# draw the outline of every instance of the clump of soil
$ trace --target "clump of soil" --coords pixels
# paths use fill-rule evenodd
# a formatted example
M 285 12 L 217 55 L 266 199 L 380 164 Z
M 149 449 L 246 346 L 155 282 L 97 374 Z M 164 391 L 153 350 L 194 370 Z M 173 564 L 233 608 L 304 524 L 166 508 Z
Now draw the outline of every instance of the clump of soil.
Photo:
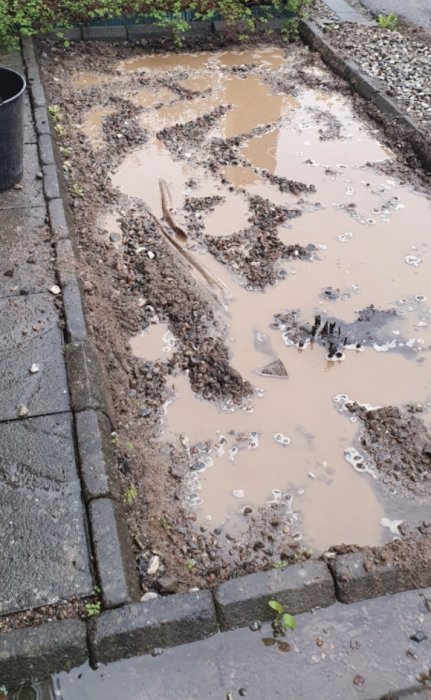
M 379 310 L 372 305 L 358 312 L 358 317 L 354 322 L 349 323 L 323 315 L 315 315 L 313 323 L 305 322 L 300 318 L 300 312 L 295 310 L 274 315 L 272 327 L 281 329 L 285 343 L 302 348 L 309 344 L 314 342 L 328 349 L 328 359 L 343 359 L 345 348 L 354 348 L 358 350 L 365 346 L 377 343 L 386 346 L 390 349 L 396 349 L 399 345 L 394 343 L 393 339 L 385 336 L 382 332 L 383 327 L 395 319 L 397 315 L 396 309 Z M 332 288 L 328 288 L 328 297 L 338 297 Z
M 412 406 L 402 409 L 392 406 L 368 410 L 356 403 L 346 403 L 346 408 L 360 418 L 362 422 L 362 431 L 360 441 L 364 450 L 372 459 L 377 470 L 383 476 L 384 482 L 420 497 L 429 497 L 431 493 L 431 434 L 424 422 L 417 414 L 423 410 L 421 406 L 417 407 Z

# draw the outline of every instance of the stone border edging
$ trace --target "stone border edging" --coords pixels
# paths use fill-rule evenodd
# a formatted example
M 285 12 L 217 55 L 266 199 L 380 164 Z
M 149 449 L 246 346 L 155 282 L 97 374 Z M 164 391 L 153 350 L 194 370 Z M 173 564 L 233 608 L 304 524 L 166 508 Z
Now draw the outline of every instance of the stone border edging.
M 230 580 L 213 589 L 168 596 L 145 602 L 133 603 L 137 592 L 130 547 L 124 547 L 126 537 L 119 499 L 119 491 L 115 476 L 115 459 L 110 438 L 109 405 L 106 389 L 101 388 L 97 356 L 88 338 L 77 275 L 72 228 L 63 198 L 64 189 L 58 174 L 60 168 L 32 40 L 23 40 L 23 51 L 32 96 L 40 158 L 49 183 L 45 190 L 53 238 L 56 242 L 58 270 L 66 317 L 66 352 L 76 431 L 83 494 L 91 527 L 93 548 L 104 609 L 101 615 L 84 623 L 74 619 L 55 621 L 32 629 L 25 628 L 0 634 L 0 681 L 12 684 L 44 676 L 82 664 L 90 657 L 92 665 L 150 652 L 156 647 L 177 645 L 202 639 L 217 632 L 247 625 L 253 620 L 270 621 L 274 616 L 267 602 L 272 598 L 279 600 L 294 615 L 329 606 L 335 602 L 350 603 L 416 588 L 431 586 L 431 567 L 412 572 L 398 564 L 377 564 L 370 568 L 366 551 L 326 556 L 323 561 L 311 560 Z
M 327 41 L 323 32 L 312 21 L 302 20 L 299 28 L 301 39 L 312 49 L 317 51 L 331 70 L 348 82 L 355 91 L 362 97 L 371 102 L 384 114 L 396 120 L 405 130 L 410 144 L 422 166 L 427 171 L 431 171 L 431 140 L 391 99 L 387 97 L 369 76 L 362 72 L 358 65 L 354 61 L 345 58 Z
M 59 41 L 59 34 L 66 40 L 74 42 L 87 41 L 125 41 L 136 42 L 142 40 L 150 41 L 155 40 L 168 39 L 172 38 L 172 32 L 167 28 L 153 23 L 127 24 L 116 26 L 79 26 L 66 29 L 59 29 L 47 35 L 43 35 L 39 38 L 46 38 L 51 41 Z M 190 20 L 189 27 L 184 34 L 184 39 L 201 38 L 213 34 L 218 36 L 223 35 L 232 30 L 232 26 L 224 20 Z M 278 30 L 283 27 L 284 20 L 279 18 L 270 18 L 264 25 L 265 29 Z M 247 30 L 246 24 L 234 26 L 238 31 Z

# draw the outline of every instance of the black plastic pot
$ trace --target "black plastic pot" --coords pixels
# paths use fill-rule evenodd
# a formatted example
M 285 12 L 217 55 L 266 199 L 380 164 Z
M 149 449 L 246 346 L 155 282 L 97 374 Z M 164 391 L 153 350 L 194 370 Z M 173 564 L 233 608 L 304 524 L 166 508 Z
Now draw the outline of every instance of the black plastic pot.
M 10 189 L 22 179 L 23 169 L 23 102 L 26 83 L 24 77 L 15 71 L 4 67 L 0 67 L 0 192 Z

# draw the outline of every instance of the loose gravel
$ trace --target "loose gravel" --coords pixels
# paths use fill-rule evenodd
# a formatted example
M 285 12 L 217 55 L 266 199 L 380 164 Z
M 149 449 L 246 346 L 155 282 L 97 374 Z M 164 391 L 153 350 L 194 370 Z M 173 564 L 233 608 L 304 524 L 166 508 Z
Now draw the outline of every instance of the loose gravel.
M 377 81 L 384 92 L 401 106 L 404 111 L 425 131 L 431 127 L 431 46 L 400 32 L 379 28 L 362 27 L 354 24 L 343 24 L 330 32 L 330 42 L 344 54 L 355 61 L 365 73 Z

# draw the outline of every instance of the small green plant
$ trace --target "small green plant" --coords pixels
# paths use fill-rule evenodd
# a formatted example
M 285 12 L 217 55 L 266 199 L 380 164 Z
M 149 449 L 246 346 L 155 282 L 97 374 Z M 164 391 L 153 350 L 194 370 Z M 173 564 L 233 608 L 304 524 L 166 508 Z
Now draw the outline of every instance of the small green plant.
M 397 28 L 398 24 L 398 16 L 393 12 L 389 12 L 387 15 L 379 14 L 377 20 L 380 27 L 393 31 Z
M 124 493 L 123 498 L 125 503 L 129 505 L 133 504 L 136 499 L 138 494 L 138 490 L 134 484 L 132 484 Z
M 162 516 L 159 519 L 159 523 L 160 527 L 164 529 L 168 528 L 169 524 L 169 523 L 166 517 Z
M 186 568 L 190 571 L 196 566 L 196 560 L 192 558 L 187 560 L 186 560 L 185 564 Z
M 288 629 L 293 630 L 296 628 L 296 620 L 294 616 L 286 612 L 287 607 L 278 601 L 276 600 L 271 600 L 267 603 L 271 609 L 275 611 L 276 616 L 273 622 L 273 626 L 274 630 L 278 630 L 285 631 Z
M 117 433 L 112 433 L 111 436 L 111 441 L 113 445 L 117 447 L 119 444 L 119 437 Z
M 286 9 L 291 12 L 295 13 L 294 17 L 285 20 L 283 28 L 283 34 L 286 40 L 293 41 L 298 37 L 300 20 L 306 19 L 309 14 L 309 10 L 312 5 L 314 0 L 287 0 Z
M 99 601 L 96 601 L 92 602 L 86 602 L 84 605 L 85 610 L 88 617 L 93 617 L 98 616 L 101 612 L 101 602 Z
M 70 188 L 70 192 L 75 196 L 81 198 L 85 197 L 84 196 L 84 192 L 81 186 L 77 183 L 73 183 L 73 184 Z

